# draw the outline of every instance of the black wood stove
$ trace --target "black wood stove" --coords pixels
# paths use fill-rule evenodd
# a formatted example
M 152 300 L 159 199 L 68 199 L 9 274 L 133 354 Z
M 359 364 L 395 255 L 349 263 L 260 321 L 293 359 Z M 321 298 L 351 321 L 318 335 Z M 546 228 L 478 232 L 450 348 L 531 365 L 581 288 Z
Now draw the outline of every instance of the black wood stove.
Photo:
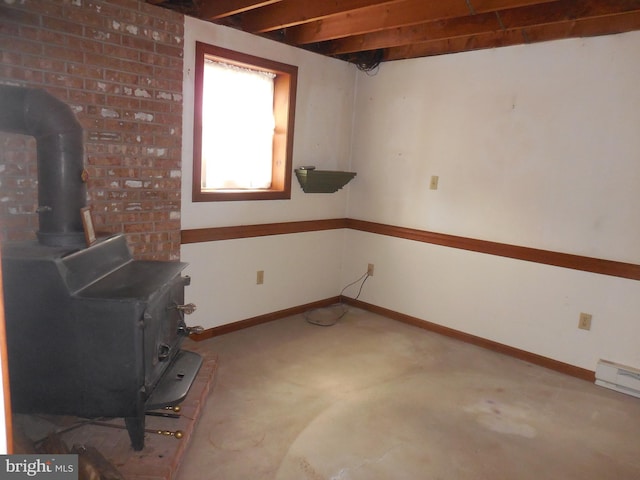
M 9 244 L 3 248 L 3 269 L 12 407 L 18 413 L 66 414 L 82 417 L 124 417 L 135 450 L 143 449 L 145 411 L 179 403 L 186 395 L 201 365 L 201 356 L 180 349 L 181 339 L 191 331 L 185 324 L 183 316 L 195 307 L 184 304 L 184 289 L 190 278 L 179 275 L 185 263 L 133 260 L 123 235 L 116 235 L 88 248 L 76 251 L 39 245 Z
M 186 263 L 134 260 L 124 235 L 115 235 L 86 247 L 80 214 L 86 195 L 82 178 L 83 166 L 82 131 L 69 107 L 42 91 L 0 85 L 0 130 L 33 135 L 37 139 L 40 228 L 37 241 L 4 244 L 1 249 L 12 410 L 18 413 L 69 415 L 88 418 L 107 417 L 124 417 L 134 450 L 144 448 L 145 411 L 177 404 L 185 397 L 202 363 L 200 355 L 180 349 L 182 339 L 194 330 L 186 326 L 183 315 L 193 312 L 195 305 L 184 305 L 184 288 L 191 279 L 181 275 Z

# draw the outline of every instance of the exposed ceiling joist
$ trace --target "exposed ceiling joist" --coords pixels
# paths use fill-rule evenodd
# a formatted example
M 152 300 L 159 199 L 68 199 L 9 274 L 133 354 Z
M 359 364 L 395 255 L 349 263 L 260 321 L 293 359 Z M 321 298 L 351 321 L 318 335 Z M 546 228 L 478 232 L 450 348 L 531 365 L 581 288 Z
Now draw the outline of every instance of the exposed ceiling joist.
M 360 9 L 378 4 L 382 5 L 402 2 L 404 0 L 353 0 L 331 1 L 305 0 L 284 0 L 267 8 L 253 11 L 243 15 L 241 28 L 245 31 L 253 33 L 263 33 L 303 24 L 310 24 L 337 15 L 348 15 L 356 13 Z
M 619 1 L 617 5 L 601 5 L 597 7 L 584 0 L 565 0 L 549 5 L 534 5 L 527 7 L 516 8 L 406 26 L 360 35 L 355 35 L 324 43 L 318 51 L 326 55 L 335 55 L 367 50 L 383 49 L 434 42 L 441 40 L 453 39 L 483 35 L 493 36 L 516 30 L 526 37 L 528 29 L 535 31 L 544 36 L 545 30 L 549 32 L 549 39 L 557 39 L 557 32 L 571 33 L 567 26 L 574 28 L 578 25 L 591 25 L 591 28 L 582 29 L 582 33 L 588 35 L 597 34 L 602 30 L 601 26 L 609 26 L 618 21 L 617 17 L 640 16 L 640 12 L 630 9 Z
M 274 4 L 278 3 L 282 0 L 265 0 L 261 1 L 251 0 L 217 0 L 215 1 L 205 1 L 199 2 L 198 9 L 198 17 L 207 20 L 213 20 L 225 18 L 240 14 L 254 9 L 268 6 Z
M 384 60 L 388 61 L 438 55 L 444 51 L 452 53 L 533 43 L 570 38 L 584 37 L 640 30 L 640 11 L 608 17 L 607 22 L 603 22 L 601 18 L 575 20 L 555 23 L 551 25 L 539 25 L 524 29 L 514 29 L 460 36 L 421 42 L 386 49 Z
M 329 56 L 345 59 L 361 65 L 371 62 L 388 61 L 568 38 L 618 33 L 640 29 L 640 0 L 146 0 L 147 2 L 178 10 L 205 20 L 235 28 Z
M 356 12 L 339 14 L 323 20 L 307 23 L 286 31 L 284 39 L 289 43 L 296 45 L 321 42 L 329 40 L 414 25 L 446 19 L 456 18 L 470 18 L 478 14 L 496 10 L 510 6 L 516 6 L 551 3 L 555 0 L 474 0 L 473 4 L 465 0 L 443 1 L 404 0 L 393 5 L 383 4 L 361 9 Z

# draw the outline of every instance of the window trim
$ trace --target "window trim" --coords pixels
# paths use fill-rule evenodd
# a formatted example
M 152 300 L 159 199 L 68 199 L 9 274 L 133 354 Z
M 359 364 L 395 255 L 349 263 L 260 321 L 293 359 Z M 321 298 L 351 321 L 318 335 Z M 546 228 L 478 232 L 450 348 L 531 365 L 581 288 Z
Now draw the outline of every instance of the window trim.
M 291 193 L 293 144 L 298 67 L 200 42 L 196 42 L 194 110 L 193 176 L 192 187 L 192 202 L 291 199 Z M 273 145 L 272 184 L 270 189 L 215 191 L 205 191 L 201 189 L 202 171 L 202 108 L 204 56 L 234 65 L 271 72 L 275 74 L 274 85 L 274 105 L 275 127 Z

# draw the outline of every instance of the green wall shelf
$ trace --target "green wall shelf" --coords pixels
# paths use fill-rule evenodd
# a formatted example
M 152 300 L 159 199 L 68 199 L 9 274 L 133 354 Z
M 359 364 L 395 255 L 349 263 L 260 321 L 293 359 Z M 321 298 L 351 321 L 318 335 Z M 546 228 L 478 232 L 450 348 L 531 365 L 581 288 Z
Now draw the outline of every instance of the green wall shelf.
M 333 193 L 344 187 L 350 180 L 356 176 L 355 172 L 334 171 L 322 170 L 316 170 L 310 166 L 305 168 L 300 168 L 295 170 L 300 185 L 305 193 Z

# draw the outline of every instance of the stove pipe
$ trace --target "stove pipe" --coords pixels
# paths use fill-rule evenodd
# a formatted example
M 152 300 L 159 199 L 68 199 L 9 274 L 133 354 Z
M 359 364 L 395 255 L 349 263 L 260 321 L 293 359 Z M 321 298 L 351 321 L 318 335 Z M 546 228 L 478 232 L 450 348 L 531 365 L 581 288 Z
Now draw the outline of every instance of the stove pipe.
M 73 246 L 84 245 L 84 232 L 80 211 L 86 204 L 86 189 L 82 176 L 84 167 L 83 130 L 69 106 L 43 90 L 5 85 L 0 85 L 0 131 L 34 136 L 37 143 L 38 196 L 39 229 L 37 236 L 40 244 L 50 246 Z

